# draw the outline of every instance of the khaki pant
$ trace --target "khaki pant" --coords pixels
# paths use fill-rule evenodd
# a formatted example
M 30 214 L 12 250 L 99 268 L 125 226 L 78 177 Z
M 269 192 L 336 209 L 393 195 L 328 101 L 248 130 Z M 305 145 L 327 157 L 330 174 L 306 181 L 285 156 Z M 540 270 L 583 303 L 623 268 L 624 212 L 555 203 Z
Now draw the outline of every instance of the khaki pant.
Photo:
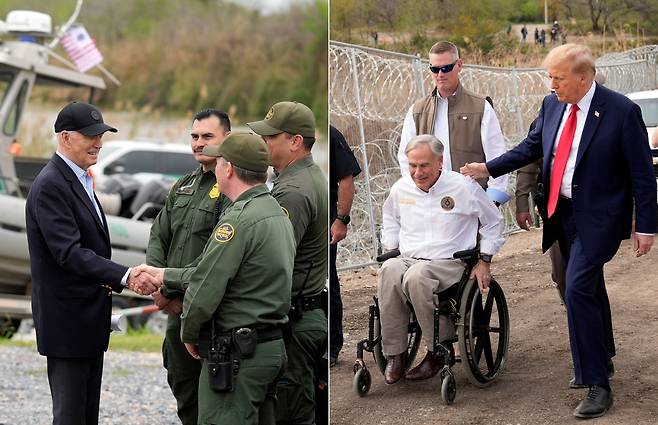
M 408 339 L 408 326 L 411 310 L 408 303 L 412 306 L 424 336 L 429 350 L 433 349 L 432 339 L 434 332 L 434 308 L 438 300 L 435 294 L 442 292 L 459 281 L 465 268 L 465 264 L 460 260 L 418 260 L 411 258 L 394 258 L 386 261 L 378 271 L 378 287 L 377 292 L 379 300 L 382 341 L 382 347 L 385 355 L 396 355 L 406 351 Z M 455 330 L 451 320 L 441 320 L 439 328 L 440 333 L 439 340 L 443 341 L 454 336 Z

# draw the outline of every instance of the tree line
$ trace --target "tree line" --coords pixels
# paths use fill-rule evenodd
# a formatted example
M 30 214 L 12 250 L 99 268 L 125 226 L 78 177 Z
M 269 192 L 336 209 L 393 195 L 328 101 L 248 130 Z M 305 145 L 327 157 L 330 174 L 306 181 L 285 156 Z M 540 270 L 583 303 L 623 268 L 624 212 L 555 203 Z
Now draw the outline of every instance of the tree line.
M 327 81 L 328 7 L 327 0 L 314 0 L 293 4 L 288 11 L 265 16 L 236 2 L 220 0 L 86 0 L 78 19 L 86 28 L 104 56 L 103 65 L 121 80 L 121 86 L 115 86 L 106 79 L 109 88 L 97 96 L 98 103 L 116 109 L 145 109 L 179 113 L 196 111 L 205 107 L 217 107 L 228 111 L 237 123 L 261 118 L 272 104 L 281 100 L 297 100 L 306 104 L 316 112 L 319 127 L 327 124 Z M 73 11 L 75 0 L 0 0 L 0 16 L 13 9 L 29 9 L 51 14 L 54 26 L 63 24 Z M 44 101 L 59 94 L 43 93 Z

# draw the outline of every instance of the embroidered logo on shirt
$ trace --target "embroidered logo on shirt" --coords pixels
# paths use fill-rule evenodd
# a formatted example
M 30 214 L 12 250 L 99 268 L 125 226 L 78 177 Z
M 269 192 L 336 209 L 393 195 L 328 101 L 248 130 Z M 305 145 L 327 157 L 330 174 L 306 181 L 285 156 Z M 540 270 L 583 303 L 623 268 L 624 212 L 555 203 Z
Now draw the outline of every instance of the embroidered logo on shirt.
M 219 190 L 218 185 L 216 182 L 209 192 L 208 196 L 212 199 L 214 199 L 218 198 L 219 194 Z
M 227 243 L 233 238 L 234 234 L 234 229 L 232 225 L 228 223 L 224 223 L 219 225 L 216 230 L 214 234 L 214 238 L 216 242 L 223 243 Z
M 445 210 L 449 211 L 453 209 L 455 205 L 455 203 L 454 199 L 449 196 L 446 196 L 441 199 L 441 207 Z
M 403 198 L 399 200 L 399 204 L 404 205 L 414 205 L 416 204 L 416 200 L 415 199 L 407 198 Z

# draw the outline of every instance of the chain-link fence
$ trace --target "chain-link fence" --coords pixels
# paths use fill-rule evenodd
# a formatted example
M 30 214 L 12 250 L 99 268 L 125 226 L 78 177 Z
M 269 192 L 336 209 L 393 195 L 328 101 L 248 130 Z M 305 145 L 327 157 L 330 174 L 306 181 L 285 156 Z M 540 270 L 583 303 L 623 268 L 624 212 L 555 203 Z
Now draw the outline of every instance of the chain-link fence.
M 331 123 L 341 131 L 351 145 L 364 172 L 355 181 L 357 190 L 352 210 L 352 223 L 347 239 L 339 244 L 338 263 L 340 269 L 370 264 L 380 249 L 379 238 L 381 222 L 381 208 L 391 186 L 400 176 L 397 158 L 400 133 L 405 114 L 412 103 L 433 88 L 427 60 L 416 56 L 400 54 L 331 41 L 329 50 L 330 60 L 330 107 Z M 542 100 L 549 92 L 549 84 L 544 70 L 539 68 L 498 68 L 465 64 L 461 74 L 461 82 L 467 89 L 492 98 L 508 148 L 515 146 L 527 133 L 528 127 L 537 114 Z M 656 62 L 658 46 L 652 45 L 624 52 L 605 55 L 597 60 L 597 72 L 604 74 L 606 87 L 624 93 L 657 88 Z M 506 232 L 517 230 L 511 201 L 503 209 L 506 220 Z M 516 177 L 511 174 L 509 194 L 513 193 Z

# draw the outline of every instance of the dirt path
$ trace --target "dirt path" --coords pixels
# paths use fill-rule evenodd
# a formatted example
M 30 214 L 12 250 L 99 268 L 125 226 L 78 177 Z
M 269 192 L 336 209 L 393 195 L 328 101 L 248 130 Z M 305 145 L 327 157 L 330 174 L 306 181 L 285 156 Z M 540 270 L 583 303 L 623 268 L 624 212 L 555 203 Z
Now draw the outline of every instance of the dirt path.
M 341 277 L 344 307 L 345 345 L 337 366 L 331 370 L 331 424 L 554 424 L 581 423 L 572 416 L 572 411 L 587 390 L 568 390 L 568 382 L 572 373 L 565 311 L 550 280 L 550 263 L 547 256 L 540 256 L 540 230 L 510 236 L 502 251 L 494 260 L 493 273 L 504 289 L 509 307 L 511 330 L 509 358 L 504 374 L 488 388 L 480 389 L 469 384 L 459 363 L 454 369 L 457 385 L 457 397 L 453 406 L 443 406 L 440 395 L 440 379 L 436 377 L 426 382 L 401 382 L 391 386 L 385 384 L 369 352 L 365 359 L 373 375 L 373 383 L 369 394 L 364 398 L 358 397 L 351 387 L 353 375 L 352 369 L 357 341 L 367 334 L 367 307 L 376 291 L 375 269 L 344 273 Z M 625 241 L 615 259 L 607 265 L 605 272 L 609 297 L 612 306 L 617 352 L 615 359 L 616 374 L 611 383 L 615 397 L 615 405 L 606 417 L 587 423 L 600 424 L 658 424 L 658 341 L 656 337 L 658 324 L 658 284 L 657 249 L 641 259 L 632 256 L 629 242 Z

